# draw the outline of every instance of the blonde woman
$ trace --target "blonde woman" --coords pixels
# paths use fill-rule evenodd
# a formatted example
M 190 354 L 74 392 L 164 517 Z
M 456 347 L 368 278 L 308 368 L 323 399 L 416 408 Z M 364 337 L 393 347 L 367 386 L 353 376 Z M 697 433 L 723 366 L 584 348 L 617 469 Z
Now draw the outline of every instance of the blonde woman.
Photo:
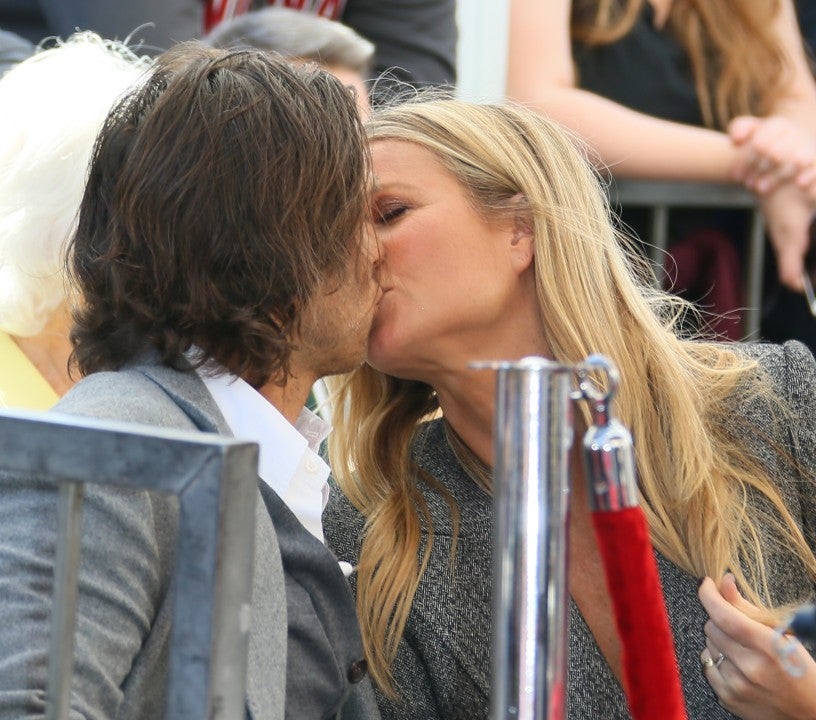
M 816 580 L 816 484 L 811 470 L 816 466 L 816 364 L 801 344 L 738 346 L 680 338 L 674 324 L 690 307 L 679 298 L 654 290 L 646 270 L 615 232 L 602 185 L 575 142 L 560 126 L 524 108 L 433 100 L 376 111 L 369 132 L 375 177 L 371 207 L 382 248 L 382 296 L 369 339 L 368 363 L 339 384 L 330 452 L 338 487 L 323 517 L 327 540 L 341 559 L 357 566 L 353 581 L 370 666 L 384 718 L 485 718 L 488 710 L 489 674 L 494 376 L 468 369 L 470 361 L 538 355 L 572 362 L 598 351 L 612 358 L 622 370 L 619 413 L 634 434 L 641 503 L 649 522 L 673 631 L 688 711 L 693 720 L 729 718 L 809 718 L 816 715 L 816 663 L 803 654 L 807 677 L 796 681 L 782 670 L 771 647 L 772 628 L 789 606 L 813 598 Z M 569 719 L 629 718 L 621 677 L 621 653 L 592 530 L 580 457 L 571 468 Z M 586 418 L 577 418 L 579 438 Z
M 136 82 L 150 61 L 137 56 L 123 45 L 86 32 L 78 33 L 20 62 L 0 79 L 0 221 L 0 407 L 48 408 L 74 384 L 67 370 L 70 347 L 63 250 L 76 224 L 76 216 L 85 184 L 91 152 L 98 131 L 114 101 Z

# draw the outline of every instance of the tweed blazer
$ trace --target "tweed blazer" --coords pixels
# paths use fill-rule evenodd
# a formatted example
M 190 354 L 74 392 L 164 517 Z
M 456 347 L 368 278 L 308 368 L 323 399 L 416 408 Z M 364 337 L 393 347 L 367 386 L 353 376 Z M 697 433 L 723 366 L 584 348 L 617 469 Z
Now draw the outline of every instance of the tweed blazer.
M 452 524 L 447 504 L 436 492 L 422 486 L 436 529 L 428 566 L 418 588 L 393 669 L 404 702 L 395 702 L 377 694 L 384 719 L 429 720 L 440 719 L 477 720 L 488 716 L 489 700 L 491 624 L 492 500 L 465 475 L 448 443 L 440 420 L 429 422 L 414 450 L 420 465 L 444 485 L 460 507 L 461 521 L 455 564 L 451 567 Z M 772 446 L 787 450 L 804 468 L 816 469 L 816 366 L 810 352 L 799 343 L 745 346 L 745 351 L 756 358 L 794 414 L 776 426 L 769 422 L 767 407 L 758 401 L 747 402 L 734 422 L 759 426 L 771 433 L 768 444 L 751 447 L 774 475 L 796 520 L 800 523 L 811 546 L 816 549 L 816 489 L 812 478 L 792 477 L 781 469 Z M 720 706 L 701 672 L 699 656 L 705 644 L 703 626 L 708 618 L 697 596 L 698 580 L 655 551 L 674 640 L 690 720 L 722 720 L 735 717 Z M 568 714 L 569 720 L 630 720 L 625 694 L 600 651 L 577 605 L 569 600 L 569 683 Z M 335 487 L 323 518 L 327 541 L 341 559 L 356 562 L 364 520 Z M 770 551 L 768 567 L 777 602 L 800 602 L 813 597 L 816 591 L 798 562 L 778 551 Z
M 163 716 L 172 598 L 171 580 L 177 524 L 177 503 L 160 493 L 106 489 L 89 483 L 85 494 L 74 673 L 71 701 L 72 717 L 105 720 L 155 720 Z M 263 493 L 259 484 L 255 521 L 255 550 L 246 692 L 248 717 L 254 720 L 324 719 L 346 710 L 344 717 L 379 718 L 368 679 L 352 685 L 348 671 L 363 655 L 351 594 L 334 556 L 298 522 L 273 491 Z M 50 560 L 54 551 L 54 487 L 48 483 L 4 477 L 0 483 L 0 719 L 43 716 L 52 585 Z M 229 435 L 229 427 L 196 373 L 176 370 L 150 362 L 117 372 L 94 374 L 79 382 L 54 409 L 61 413 Z

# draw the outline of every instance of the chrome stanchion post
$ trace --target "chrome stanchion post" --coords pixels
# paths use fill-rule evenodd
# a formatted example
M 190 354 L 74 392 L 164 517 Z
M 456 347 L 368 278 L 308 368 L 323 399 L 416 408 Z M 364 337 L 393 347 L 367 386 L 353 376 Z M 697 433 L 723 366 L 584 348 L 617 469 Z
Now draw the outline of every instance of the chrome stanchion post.
M 497 370 L 496 392 L 494 482 L 495 509 L 494 604 L 491 720 L 564 720 L 566 708 L 567 636 L 568 623 L 567 552 L 568 509 L 568 463 L 573 431 L 570 387 L 575 368 L 536 357 L 514 362 L 480 363 L 473 366 Z

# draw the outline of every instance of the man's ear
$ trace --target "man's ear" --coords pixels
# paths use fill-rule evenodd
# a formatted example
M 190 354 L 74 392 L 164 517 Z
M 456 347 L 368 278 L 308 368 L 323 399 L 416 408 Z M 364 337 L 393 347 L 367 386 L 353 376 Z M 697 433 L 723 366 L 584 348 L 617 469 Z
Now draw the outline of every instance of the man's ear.
M 512 233 L 510 238 L 511 250 L 511 258 L 514 266 L 520 272 L 526 270 L 532 263 L 534 255 L 534 235 L 533 224 L 526 199 L 520 192 L 512 200 L 516 206 L 513 217 Z

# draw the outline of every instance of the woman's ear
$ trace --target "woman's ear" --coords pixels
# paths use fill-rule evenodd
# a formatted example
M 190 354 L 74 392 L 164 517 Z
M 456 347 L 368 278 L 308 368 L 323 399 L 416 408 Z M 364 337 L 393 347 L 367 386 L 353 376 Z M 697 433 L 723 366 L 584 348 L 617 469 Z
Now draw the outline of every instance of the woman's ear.
M 520 272 L 526 270 L 532 263 L 534 255 L 534 237 L 533 224 L 527 204 L 526 199 L 523 195 L 519 194 L 512 199 L 516 202 L 516 209 L 514 213 L 512 231 L 510 242 L 511 248 L 511 258 L 514 266 Z

